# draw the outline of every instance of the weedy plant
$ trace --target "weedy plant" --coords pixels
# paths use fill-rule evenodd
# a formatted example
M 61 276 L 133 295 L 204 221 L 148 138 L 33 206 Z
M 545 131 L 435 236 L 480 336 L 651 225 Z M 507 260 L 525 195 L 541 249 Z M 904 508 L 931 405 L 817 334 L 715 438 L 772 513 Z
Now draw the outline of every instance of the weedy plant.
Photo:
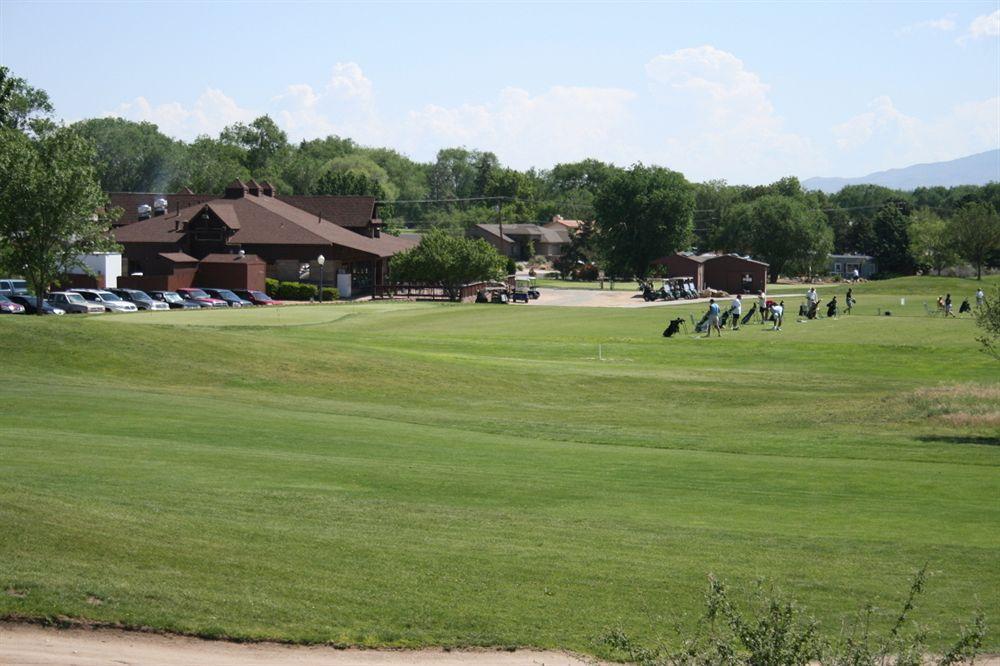
M 821 638 L 818 623 L 791 601 L 761 584 L 757 585 L 745 607 L 735 604 L 725 585 L 714 576 L 710 576 L 704 615 L 700 618 L 692 634 L 677 647 L 658 645 L 651 647 L 638 644 L 620 628 L 609 630 L 599 640 L 625 660 L 643 666 L 806 666 L 813 663 L 822 666 L 909 666 L 973 664 L 980 651 L 986 632 L 985 618 L 978 612 L 969 626 L 962 627 L 953 646 L 940 657 L 932 658 L 926 642 L 926 633 L 910 619 L 917 599 L 924 589 L 927 578 L 926 565 L 915 576 L 903 605 L 887 633 L 881 633 L 872 628 L 877 609 L 870 605 L 861 611 L 854 622 L 847 624 L 839 636 L 831 640 Z

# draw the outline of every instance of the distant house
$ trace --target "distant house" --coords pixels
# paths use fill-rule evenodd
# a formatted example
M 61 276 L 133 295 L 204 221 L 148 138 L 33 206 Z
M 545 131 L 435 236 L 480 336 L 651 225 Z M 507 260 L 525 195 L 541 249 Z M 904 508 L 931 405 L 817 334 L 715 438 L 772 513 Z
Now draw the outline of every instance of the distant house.
M 829 257 L 829 273 L 832 275 L 837 275 L 845 279 L 851 279 L 855 270 L 857 270 L 859 277 L 866 279 L 877 273 L 877 266 L 873 258 L 867 255 L 849 254 L 831 254 Z
M 242 262 L 224 270 L 261 282 L 258 269 L 248 270 L 243 266 L 262 266 L 266 276 L 282 280 L 318 281 L 320 270 L 317 260 L 321 254 L 326 260 L 324 271 L 328 284 L 341 284 L 339 274 L 350 275 L 351 291 L 364 293 L 387 279 L 389 258 L 417 243 L 382 233 L 374 197 L 340 197 L 326 196 L 280 197 L 268 183 L 235 181 L 229 185 L 222 197 L 183 192 L 168 198 L 146 193 L 110 193 L 112 206 L 129 207 L 115 226 L 115 237 L 123 248 L 128 274 L 142 273 L 144 278 L 153 275 L 179 287 L 178 278 L 200 280 L 199 276 L 219 276 L 219 265 L 227 265 L 218 255 L 243 256 Z M 189 260 L 211 264 L 193 271 Z M 194 286 L 221 286 L 214 284 L 199 284 Z
M 678 252 L 655 260 L 652 264 L 664 267 L 667 277 L 689 277 L 694 279 L 696 288 L 700 291 L 707 288 L 725 291 L 729 293 L 759 293 L 765 291 L 768 278 L 769 264 L 754 259 L 733 254 L 706 253 L 700 254 Z
M 565 228 L 552 228 L 535 224 L 502 224 L 502 233 L 500 224 L 478 224 L 469 229 L 467 236 L 471 238 L 480 238 L 487 241 L 503 254 L 516 260 L 527 260 L 536 255 L 540 255 L 551 260 L 561 256 L 570 242 L 570 232 Z
M 565 219 L 559 215 L 555 215 L 550 222 L 546 223 L 544 227 L 557 230 L 561 229 L 567 231 L 571 235 L 576 233 L 585 222 L 581 220 L 573 220 Z

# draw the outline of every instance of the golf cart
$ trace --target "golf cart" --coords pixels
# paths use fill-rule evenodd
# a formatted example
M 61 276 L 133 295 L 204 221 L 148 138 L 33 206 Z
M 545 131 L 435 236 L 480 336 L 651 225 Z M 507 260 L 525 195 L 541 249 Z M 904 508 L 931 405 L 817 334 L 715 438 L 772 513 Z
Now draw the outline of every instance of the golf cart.
M 520 302 L 527 303 L 531 300 L 536 300 L 541 296 L 534 283 L 534 278 L 528 277 L 524 278 L 516 278 L 513 296 L 513 302 L 516 303 Z

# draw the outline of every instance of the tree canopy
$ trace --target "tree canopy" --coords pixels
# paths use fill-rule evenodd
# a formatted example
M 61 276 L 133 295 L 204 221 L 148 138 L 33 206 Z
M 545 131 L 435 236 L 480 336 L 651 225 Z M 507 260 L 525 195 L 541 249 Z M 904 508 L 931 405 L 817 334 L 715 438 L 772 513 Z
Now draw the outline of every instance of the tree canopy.
M 639 164 L 626 171 L 620 171 L 611 176 L 600 189 L 595 200 L 596 223 L 601 237 L 601 245 L 609 270 L 616 275 L 644 278 L 648 274 L 652 261 L 673 251 L 684 248 L 690 241 L 695 198 L 693 188 L 682 174 L 658 167 L 649 167 Z
M 419 245 L 394 256 L 391 269 L 391 280 L 395 283 L 416 283 L 441 286 L 452 300 L 459 300 L 461 285 L 501 278 L 506 267 L 506 259 L 492 246 L 484 240 L 451 235 L 439 228 L 425 233 Z

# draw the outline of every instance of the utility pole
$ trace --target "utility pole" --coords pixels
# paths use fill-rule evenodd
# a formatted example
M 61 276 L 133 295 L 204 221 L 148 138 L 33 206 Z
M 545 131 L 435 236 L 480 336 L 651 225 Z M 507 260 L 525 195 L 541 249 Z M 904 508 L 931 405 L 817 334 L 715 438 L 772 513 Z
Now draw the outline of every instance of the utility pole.
M 497 218 L 499 227 L 500 243 L 501 253 L 506 259 L 506 251 L 503 231 L 503 227 L 501 211 L 501 205 L 499 202 L 496 206 Z

